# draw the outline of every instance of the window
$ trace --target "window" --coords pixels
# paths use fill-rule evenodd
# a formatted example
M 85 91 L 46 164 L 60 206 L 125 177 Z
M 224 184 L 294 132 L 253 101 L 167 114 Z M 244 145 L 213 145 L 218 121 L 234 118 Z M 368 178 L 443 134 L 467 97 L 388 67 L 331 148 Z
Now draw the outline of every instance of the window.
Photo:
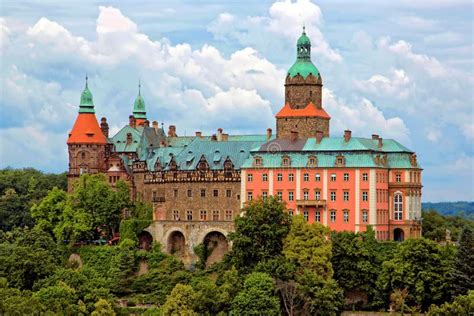
M 280 182 L 282 181 L 282 175 L 283 174 L 279 173 L 277 175 L 277 181 Z
M 330 196 L 331 201 L 336 201 L 336 192 L 335 191 L 331 191 Z
M 332 223 L 334 223 L 336 220 L 336 212 L 335 210 L 331 210 L 330 213 L 330 218 Z
M 220 216 L 218 215 L 220 215 L 219 212 L 220 214 L 219 210 L 214 210 L 213 213 L 213 219 L 214 221 L 218 221 Z
M 232 211 L 230 210 L 226 210 L 225 213 L 225 220 L 228 220 L 226 221 L 232 220 Z
M 152 193 L 152 199 L 153 201 L 157 201 L 157 193 L 158 192 L 154 191 Z
M 362 214 L 362 221 L 363 223 L 367 223 L 368 221 L 368 213 L 367 211 L 363 211 Z
M 334 173 L 332 174 L 331 175 L 331 181 L 336 181 L 336 174 Z
M 320 199 L 320 191 L 315 191 L 315 199 L 319 201 Z
M 192 191 L 193 190 L 189 189 L 187 191 L 187 197 L 192 197 Z
M 294 199 L 294 192 L 290 191 L 289 193 L 288 191 L 288 199 L 289 201 L 293 201 Z
M 294 174 L 292 173 L 291 172 L 288 176 L 288 180 L 291 182 L 294 181 Z
M 288 166 L 290 165 L 290 161 L 289 158 L 286 157 L 282 159 L 282 165 L 284 166 Z
M 282 191 L 278 191 L 277 194 L 278 200 L 281 201 L 282 201 L 282 194 L 283 196 Z
M 303 215 L 305 220 L 308 221 L 309 219 L 309 214 L 307 210 L 304 210 Z
M 218 189 L 214 189 L 213 191 L 213 195 L 214 197 L 218 197 L 219 193 Z
M 368 173 L 363 173 L 362 178 L 363 181 L 368 181 Z
M 232 190 L 228 189 L 226 191 L 226 197 L 229 198 L 232 196 Z
M 201 210 L 200 213 L 200 220 L 207 220 L 207 211 L 205 210 Z
M 309 174 L 308 173 L 304 173 L 303 180 L 306 182 L 310 181 L 309 180 Z
M 345 201 L 349 201 L 349 193 L 348 191 L 344 191 L 343 194 L 343 200 Z
M 316 163 L 316 159 L 314 158 L 310 158 L 309 161 L 309 165 L 314 166 Z
M 247 200 L 250 201 L 253 199 L 253 192 L 252 191 L 248 191 L 247 194 Z
M 205 197 L 206 195 L 206 189 L 201 189 L 200 193 L 201 197 Z
M 178 189 L 174 189 L 174 193 L 173 193 L 175 198 L 179 197 L 178 196 Z
M 321 213 L 320 211 L 316 211 L 315 214 L 315 221 L 317 222 L 321 222 Z
M 396 176 L 396 182 L 400 183 L 401 181 L 401 174 L 397 173 Z
M 343 213 L 343 219 L 345 223 L 349 222 L 349 211 L 345 210 Z
M 264 182 L 268 181 L 268 176 L 265 172 L 263 175 L 262 173 L 262 181 L 264 181 Z
M 252 182 L 253 178 L 253 174 L 248 174 L 247 177 L 248 182 Z
M 303 198 L 304 200 L 308 200 L 309 198 L 309 192 L 305 190 L 303 193 Z
M 266 193 L 268 192 L 264 191 L 262 193 L 262 198 L 265 200 L 266 199 L 268 194 Z
M 179 216 L 179 212 L 178 210 L 174 210 L 173 213 L 173 219 L 176 220 L 180 220 Z
M 362 201 L 368 201 L 368 193 L 367 191 L 363 191 L 362 194 Z
M 316 173 L 315 176 L 315 181 L 319 182 L 321 178 L 320 174 L 318 173 Z
M 193 219 L 193 212 L 190 210 L 188 210 L 187 213 L 187 219 L 188 221 L 192 221 Z
M 403 210 L 403 199 L 401 194 L 398 193 L 394 195 L 394 219 L 397 220 L 402 220 Z
M 348 173 L 344 173 L 343 179 L 345 180 L 343 181 L 349 181 L 349 174 Z

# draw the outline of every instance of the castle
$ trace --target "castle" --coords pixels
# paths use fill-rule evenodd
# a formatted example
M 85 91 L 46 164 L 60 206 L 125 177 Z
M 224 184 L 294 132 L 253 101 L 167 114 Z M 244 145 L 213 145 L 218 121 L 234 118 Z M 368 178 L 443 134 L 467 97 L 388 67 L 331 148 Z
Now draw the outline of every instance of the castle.
M 106 118 L 96 119 L 92 94 L 87 84 L 81 96 L 78 115 L 67 141 L 69 155 L 68 190 L 82 173 L 106 173 L 112 186 L 121 178 L 129 183 L 134 198 L 153 204 L 153 223 L 140 238 L 158 240 L 168 253 L 174 253 L 188 263 L 197 260 L 192 248 L 200 243 L 213 244 L 213 251 L 208 259 L 209 263 L 219 260 L 229 247 L 226 237 L 233 228 L 233 221 L 247 201 L 259 197 L 276 196 L 286 203 L 289 214 L 302 214 L 309 223 L 320 222 L 333 230 L 364 231 L 370 224 L 379 240 L 399 240 L 421 236 L 421 168 L 417 161 L 416 154 L 396 141 L 375 135 L 370 138 L 353 137 L 351 131 L 347 129 L 342 136 L 330 136 L 330 116 L 322 107 L 322 76 L 311 60 L 311 43 L 304 30 L 297 42 L 297 59 L 288 71 L 285 81 L 285 104 L 276 115 L 276 136 L 269 127 L 262 135 L 228 135 L 220 127 L 214 135 L 206 136 L 199 132 L 192 136 L 178 136 L 176 126 L 170 125 L 167 132 L 154 121 L 150 125 L 144 100 L 139 89 L 128 124 L 111 137 Z

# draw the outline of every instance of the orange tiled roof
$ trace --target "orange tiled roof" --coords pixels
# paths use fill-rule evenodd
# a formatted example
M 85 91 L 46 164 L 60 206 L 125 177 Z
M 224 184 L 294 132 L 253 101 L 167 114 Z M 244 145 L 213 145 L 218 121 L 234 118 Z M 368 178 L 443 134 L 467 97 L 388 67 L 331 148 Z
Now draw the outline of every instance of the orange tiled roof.
M 275 117 L 277 118 L 290 117 L 318 117 L 330 119 L 330 117 L 324 109 L 318 109 L 311 101 L 305 108 L 301 109 L 292 109 L 289 105 L 288 103 L 277 113 Z
M 92 144 L 106 144 L 107 141 L 99 125 L 94 113 L 79 113 L 72 129 L 67 140 L 67 144 L 79 143 Z
M 136 126 L 138 126 L 143 125 L 146 120 L 147 119 L 143 119 L 137 118 L 135 124 L 136 122 Z

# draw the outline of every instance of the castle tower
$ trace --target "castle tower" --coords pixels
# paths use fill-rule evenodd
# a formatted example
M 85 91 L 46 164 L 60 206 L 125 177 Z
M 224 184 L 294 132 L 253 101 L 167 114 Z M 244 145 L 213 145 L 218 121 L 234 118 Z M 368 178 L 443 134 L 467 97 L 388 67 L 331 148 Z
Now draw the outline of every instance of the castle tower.
M 133 115 L 136 121 L 135 122 L 136 126 L 144 125 L 142 124 L 147 120 L 146 113 L 145 102 L 141 95 L 141 85 L 139 82 L 139 89 L 138 94 L 135 100 L 133 110 Z
M 107 139 L 96 118 L 92 94 L 88 87 L 88 81 L 86 76 L 86 83 L 85 88 L 81 95 L 78 115 L 67 141 L 69 157 L 68 186 L 68 191 L 72 191 L 72 184 L 82 173 L 95 173 L 106 172 L 106 163 Z
M 318 70 L 311 60 L 311 43 L 303 28 L 303 32 L 297 42 L 297 60 L 288 71 L 285 83 L 285 106 L 276 114 L 277 126 L 277 138 L 290 138 L 293 132 L 298 132 L 298 138 L 316 137 L 316 131 L 322 131 L 324 136 L 329 136 L 329 123 L 330 117 L 322 107 L 322 81 L 321 76 Z

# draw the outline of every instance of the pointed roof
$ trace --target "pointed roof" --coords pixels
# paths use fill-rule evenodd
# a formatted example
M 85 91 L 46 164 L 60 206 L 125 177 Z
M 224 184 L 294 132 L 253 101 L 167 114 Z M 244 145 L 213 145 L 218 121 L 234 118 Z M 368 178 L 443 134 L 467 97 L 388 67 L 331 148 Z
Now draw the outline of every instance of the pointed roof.
M 88 87 L 88 78 L 86 74 L 86 77 L 85 88 L 83 91 L 81 95 L 79 109 L 79 113 L 95 113 L 94 107 L 93 98 L 92 94 Z
M 68 137 L 67 144 L 106 144 L 107 142 L 106 138 L 103 133 L 99 125 L 94 113 L 79 113 L 77 117 L 73 127 Z
M 305 27 L 303 27 L 303 31 L 301 35 L 297 41 L 297 59 L 293 65 L 292 65 L 288 71 L 288 75 L 295 78 L 298 74 L 305 78 L 310 74 L 316 77 L 320 76 L 319 70 L 316 67 L 311 60 L 311 44 L 310 40 L 305 31 Z
M 330 117 L 324 109 L 318 109 L 311 101 L 305 108 L 299 109 L 295 109 L 291 108 L 289 104 L 287 102 L 285 105 L 275 116 L 276 118 L 295 117 L 318 117 L 323 118 L 330 119 Z
M 146 114 L 145 102 L 142 96 L 141 95 L 141 85 L 139 81 L 139 89 L 138 94 L 135 100 L 133 110 L 133 114 L 135 118 L 135 119 L 139 120 L 143 120 L 143 121 L 147 119 Z

